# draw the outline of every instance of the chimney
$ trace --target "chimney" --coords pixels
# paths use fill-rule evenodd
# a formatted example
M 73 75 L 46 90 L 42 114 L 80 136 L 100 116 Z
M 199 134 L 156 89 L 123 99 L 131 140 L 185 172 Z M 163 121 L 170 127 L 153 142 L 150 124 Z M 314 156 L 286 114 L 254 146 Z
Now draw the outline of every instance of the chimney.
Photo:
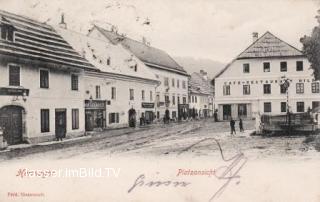
M 200 73 L 205 80 L 207 80 L 208 79 L 207 72 L 203 70 L 200 70 Z
M 64 20 L 64 13 L 62 13 L 61 18 L 61 22 L 59 23 L 59 27 L 65 29 L 67 29 L 67 25 Z
M 258 39 L 258 32 L 253 32 L 252 34 L 253 42 L 257 41 Z
M 147 44 L 147 41 L 145 37 L 143 35 L 142 40 L 142 42 L 143 44 Z

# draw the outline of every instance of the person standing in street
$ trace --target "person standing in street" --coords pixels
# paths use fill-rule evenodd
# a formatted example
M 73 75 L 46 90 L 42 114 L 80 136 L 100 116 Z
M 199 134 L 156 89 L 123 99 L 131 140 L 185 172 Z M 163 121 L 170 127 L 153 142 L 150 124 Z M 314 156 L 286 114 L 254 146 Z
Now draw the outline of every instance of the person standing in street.
M 242 119 L 240 117 L 239 124 L 240 132 L 244 132 L 243 123 Z
M 232 136 L 234 132 L 235 135 L 236 134 L 235 125 L 235 121 L 231 118 L 230 122 L 231 134 Z

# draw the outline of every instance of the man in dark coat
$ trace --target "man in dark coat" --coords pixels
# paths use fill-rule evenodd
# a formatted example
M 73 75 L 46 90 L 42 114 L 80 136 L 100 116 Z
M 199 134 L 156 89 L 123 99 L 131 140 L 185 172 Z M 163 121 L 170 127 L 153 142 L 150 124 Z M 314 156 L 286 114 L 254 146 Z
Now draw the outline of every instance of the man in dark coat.
M 236 134 L 235 127 L 235 121 L 231 118 L 230 122 L 231 134 L 232 135 L 234 134 L 232 133 Z
M 239 124 L 240 132 L 244 132 L 243 123 L 241 118 L 240 117 Z

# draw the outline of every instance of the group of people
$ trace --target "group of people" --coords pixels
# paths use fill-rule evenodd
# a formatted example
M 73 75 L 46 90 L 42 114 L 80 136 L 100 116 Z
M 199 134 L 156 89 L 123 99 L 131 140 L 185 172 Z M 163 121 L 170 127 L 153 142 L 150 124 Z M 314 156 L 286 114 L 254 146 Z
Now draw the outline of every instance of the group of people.
M 234 119 L 233 121 L 232 117 L 230 121 L 231 135 L 236 134 L 235 125 L 236 123 Z M 239 122 L 239 126 L 240 132 L 244 132 L 243 123 L 242 119 L 240 117 Z

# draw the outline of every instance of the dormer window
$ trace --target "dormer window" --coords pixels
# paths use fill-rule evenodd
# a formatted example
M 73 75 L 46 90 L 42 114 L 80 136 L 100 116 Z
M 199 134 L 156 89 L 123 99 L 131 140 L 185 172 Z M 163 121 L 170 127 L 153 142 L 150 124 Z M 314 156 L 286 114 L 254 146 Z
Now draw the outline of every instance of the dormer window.
M 13 39 L 14 29 L 12 26 L 8 25 L 2 25 L 0 26 L 1 38 L 3 40 L 12 41 L 13 43 Z

